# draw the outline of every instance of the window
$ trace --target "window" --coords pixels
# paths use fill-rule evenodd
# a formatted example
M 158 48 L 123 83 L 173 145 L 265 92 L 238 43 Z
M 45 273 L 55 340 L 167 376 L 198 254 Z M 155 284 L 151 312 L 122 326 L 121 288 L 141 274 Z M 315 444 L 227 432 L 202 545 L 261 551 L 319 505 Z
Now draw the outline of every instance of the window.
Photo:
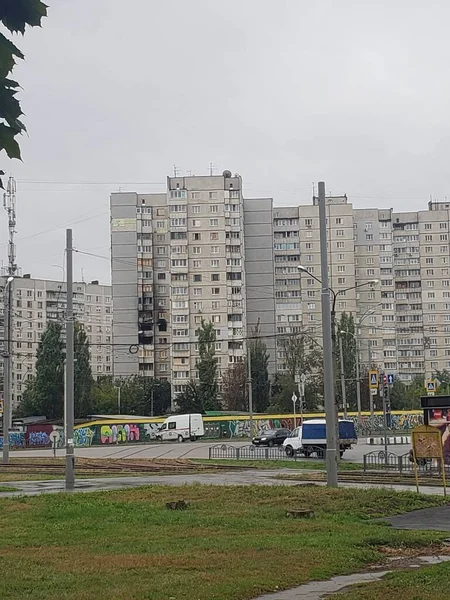
M 201 212 L 201 207 L 199 205 L 195 205 L 191 207 L 192 209 L 192 213 L 197 214 Z
M 161 246 L 157 247 L 157 253 L 158 255 L 162 255 L 166 254 L 166 247 L 162 247 Z
M 336 243 L 336 247 L 339 249 L 343 249 L 344 247 L 344 243 L 343 241 L 339 241 Z
M 191 192 L 191 197 L 193 200 L 197 200 L 201 198 L 200 192 L 197 191 L 193 192 L 195 191 Z
M 200 274 L 195 274 L 193 277 L 193 281 L 196 282 L 201 282 L 202 280 L 202 275 Z
M 218 226 L 219 224 L 219 220 L 215 218 L 214 219 L 210 219 L 210 226 Z
M 219 246 L 211 246 L 211 254 L 218 254 L 219 252 Z
M 212 268 L 219 267 L 219 260 L 217 259 L 212 259 L 210 262 L 211 269 Z
M 193 306 L 194 310 L 199 311 L 201 311 L 203 308 L 203 303 L 200 301 L 195 301 L 194 303 L 193 301 Z
M 202 288 L 193 288 L 193 294 L 194 296 L 198 296 L 202 295 Z
M 212 191 L 210 192 L 209 193 L 209 199 L 216 199 L 217 197 L 217 193 L 216 191 Z
M 201 225 L 201 221 L 199 220 L 194 219 L 192 222 L 192 226 L 195 227 L 200 227 Z
M 218 287 L 214 288 L 211 288 L 211 294 L 214 295 L 219 295 L 220 293 L 220 288 L 216 288 Z
M 220 277 L 218 273 L 215 273 L 211 274 L 211 281 L 217 282 L 217 280 L 218 282 Z
M 218 213 L 218 205 L 210 205 L 210 212 L 213 213 Z
M 201 254 L 201 247 L 194 246 L 192 249 L 193 250 L 193 254 Z
M 367 241 L 372 241 L 373 239 L 373 234 L 367 234 L 366 233 L 365 238 Z
M 216 310 L 220 308 L 220 301 L 213 301 L 212 300 L 211 305 L 212 310 Z
M 336 235 L 339 237 L 343 237 L 344 235 L 344 230 L 340 229 L 336 230 Z
M 346 278 L 344 277 L 338 277 L 338 285 L 341 285 L 346 283 Z
M 202 264 L 202 261 L 200 260 L 193 260 L 193 268 L 201 268 Z
M 313 220 L 310 218 L 306 219 L 305 220 L 305 227 L 312 227 L 313 223 Z M 277 224 L 276 222 L 275 224 Z
M 338 225 L 342 225 L 343 223 L 343 219 L 339 217 L 335 219 L 335 224 Z
M 432 228 L 432 224 L 430 223 L 425 223 L 424 227 L 426 231 L 427 230 L 431 230 Z
M 166 273 L 158 273 L 157 275 L 157 279 L 160 280 L 165 280 L 166 278 Z
M 183 190 L 177 189 L 175 190 L 171 190 L 170 193 L 170 197 L 173 198 L 185 198 L 187 197 L 186 190 Z
M 211 232 L 210 235 L 210 240 L 218 240 L 219 238 L 219 236 L 217 232 Z

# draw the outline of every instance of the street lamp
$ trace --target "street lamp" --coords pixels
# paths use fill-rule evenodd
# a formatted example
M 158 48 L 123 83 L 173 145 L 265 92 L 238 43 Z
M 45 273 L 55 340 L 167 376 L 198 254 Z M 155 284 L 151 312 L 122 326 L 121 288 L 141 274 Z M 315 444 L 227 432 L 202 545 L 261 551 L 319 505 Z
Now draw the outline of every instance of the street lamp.
M 337 297 L 342 294 L 344 294 L 348 291 L 369 285 L 373 286 L 379 284 L 379 279 L 374 279 L 369 281 L 361 283 L 358 283 L 353 286 L 341 290 L 335 291 L 330 286 L 329 290 L 333 298 L 331 309 L 331 320 L 333 341 L 335 341 L 335 337 L 336 333 L 335 328 L 336 306 Z M 306 273 L 315 280 L 322 285 L 321 279 L 309 272 L 307 268 L 302 265 L 298 265 L 298 271 Z
M 15 278 L 11 276 L 7 278 L 4 290 L 4 303 L 6 308 L 5 331 L 5 346 L 3 354 L 4 362 L 4 388 L 3 411 L 3 440 L 2 459 L 4 464 L 9 463 L 9 432 L 11 428 L 12 408 L 12 372 L 11 368 L 12 358 L 12 293 L 11 284 Z

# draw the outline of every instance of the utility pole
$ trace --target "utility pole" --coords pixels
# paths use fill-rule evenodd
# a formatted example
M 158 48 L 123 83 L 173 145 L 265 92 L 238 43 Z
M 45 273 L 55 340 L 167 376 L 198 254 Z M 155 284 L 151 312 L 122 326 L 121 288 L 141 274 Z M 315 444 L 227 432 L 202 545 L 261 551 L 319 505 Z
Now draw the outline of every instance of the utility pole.
M 371 390 L 369 390 L 370 394 L 369 400 L 370 412 L 371 417 L 374 417 L 374 397 L 372 394 Z M 369 371 L 371 370 L 372 366 L 372 357 L 371 346 L 371 342 L 372 341 L 368 340 L 368 349 L 369 367 Z
M 339 335 L 339 341 L 340 363 L 340 368 L 341 388 L 343 407 L 343 413 L 345 420 L 347 417 L 347 409 L 346 390 L 344 364 L 343 350 L 342 335 Z
M 327 237 L 325 182 L 318 182 L 319 201 L 320 249 L 321 250 L 322 300 L 322 324 L 323 346 L 324 378 L 324 398 L 326 421 L 326 439 L 327 443 L 326 454 L 327 486 L 332 487 L 338 487 L 336 435 L 337 431 L 335 398 L 334 397 L 334 381 L 332 335 L 329 279 L 328 272 Z
M 356 380 L 357 378 L 356 384 L 357 404 L 357 408 L 359 425 L 362 426 L 362 418 L 361 411 L 362 413 L 361 398 L 361 392 L 360 363 L 359 348 L 358 339 L 355 331 L 356 353 Z
M 249 409 L 250 431 L 250 437 L 252 437 L 254 432 L 253 413 L 253 404 L 252 385 L 251 362 L 251 348 L 249 343 L 247 339 L 247 357 L 248 379 L 248 391 Z
M 12 283 L 15 278 L 11 276 L 7 278 L 4 292 L 5 296 L 4 300 L 5 306 L 5 346 L 3 355 L 4 363 L 3 423 L 3 438 L 2 459 L 4 464 L 9 464 L 9 433 L 11 428 L 12 412 L 12 333 Z
M 65 386 L 66 390 L 65 397 L 65 415 L 66 419 L 65 428 L 66 435 L 65 444 L 66 455 L 65 474 L 65 486 L 66 490 L 73 490 L 75 483 L 75 472 L 74 437 L 74 330 L 73 307 L 73 256 L 72 233 L 72 229 L 66 229 L 66 263 L 67 285 L 66 331 L 66 371 Z

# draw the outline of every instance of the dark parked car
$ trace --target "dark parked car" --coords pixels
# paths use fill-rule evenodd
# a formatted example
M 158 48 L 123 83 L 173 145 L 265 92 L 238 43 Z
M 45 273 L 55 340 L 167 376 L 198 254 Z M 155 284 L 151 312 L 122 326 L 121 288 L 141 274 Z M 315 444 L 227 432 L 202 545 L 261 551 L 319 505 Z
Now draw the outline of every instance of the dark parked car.
M 275 445 L 281 446 L 286 438 L 291 434 L 290 430 L 282 428 L 283 429 L 277 429 L 269 430 L 253 438 L 252 444 L 260 446 L 269 446 L 271 447 Z

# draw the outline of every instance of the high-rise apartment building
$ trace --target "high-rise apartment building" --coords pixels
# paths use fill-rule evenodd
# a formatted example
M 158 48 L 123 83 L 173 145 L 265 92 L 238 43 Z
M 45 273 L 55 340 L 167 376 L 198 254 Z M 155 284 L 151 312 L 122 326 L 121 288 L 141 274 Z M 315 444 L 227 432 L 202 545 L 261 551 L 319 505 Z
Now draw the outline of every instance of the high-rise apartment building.
M 12 307 L 12 401 L 14 407 L 20 402 L 26 381 L 35 374 L 36 355 L 38 344 L 48 323 L 52 321 L 64 322 L 67 295 L 66 284 L 56 281 L 37 279 L 25 275 L 14 278 L 11 283 Z M 84 326 L 90 345 L 92 373 L 94 377 L 112 374 L 112 309 L 111 287 L 94 281 L 90 283 L 74 282 L 73 288 L 74 292 L 73 302 L 75 319 Z M 5 314 L 4 293 L 7 277 L 0 277 L 0 390 L 3 383 L 3 364 L 2 353 L 5 337 L 4 320 Z
M 271 199 L 249 201 L 246 216 L 241 177 L 226 170 L 222 176 L 168 178 L 166 194 L 115 193 L 111 196 L 112 281 L 114 305 L 113 338 L 115 344 L 114 359 L 114 372 L 117 377 L 139 374 L 171 381 L 174 397 L 184 389 L 189 380 L 197 376 L 198 342 L 197 331 L 203 321 L 213 323 L 216 333 L 216 351 L 220 374 L 233 363 L 245 359 L 247 335 L 258 322 L 262 335 L 273 334 L 268 345 L 274 347 L 274 331 Z M 271 365 L 275 366 L 274 352 Z
M 282 336 L 303 333 L 320 343 L 322 333 L 321 308 L 319 218 L 317 202 L 286 207 L 275 207 L 271 198 L 247 199 L 242 196 L 242 178 L 225 171 L 222 176 L 168 178 L 166 192 L 161 194 L 116 193 L 111 196 L 112 266 L 114 309 L 114 373 L 118 376 L 139 374 L 171 380 L 175 396 L 196 373 L 198 353 L 196 332 L 203 319 L 214 323 L 217 337 L 216 349 L 221 371 L 245 356 L 247 339 L 257 325 L 268 347 L 271 373 L 287 368 Z M 430 375 L 436 370 L 450 368 L 450 299 L 449 204 L 432 201 L 425 211 L 396 213 L 391 209 L 356 209 L 346 196 L 329 196 L 327 200 L 328 249 L 329 277 L 337 323 L 343 311 L 355 315 L 362 365 L 373 364 L 407 382 L 416 376 Z

